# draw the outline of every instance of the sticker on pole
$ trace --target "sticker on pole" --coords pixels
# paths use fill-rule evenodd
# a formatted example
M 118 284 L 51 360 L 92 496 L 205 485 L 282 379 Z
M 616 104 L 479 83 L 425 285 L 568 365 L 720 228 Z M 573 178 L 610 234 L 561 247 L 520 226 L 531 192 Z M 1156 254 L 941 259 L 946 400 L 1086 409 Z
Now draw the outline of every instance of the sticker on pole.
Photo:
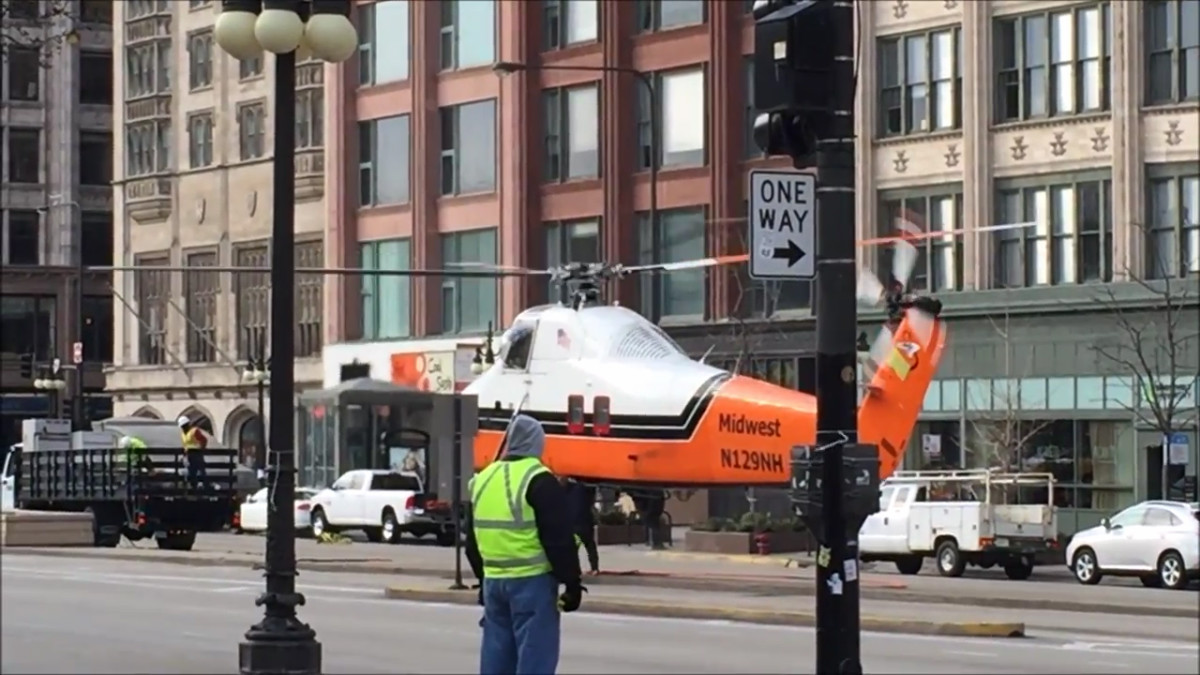
M 77 365 L 82 364 L 84 359 L 84 354 L 83 343 L 80 341 L 75 341 L 73 345 L 72 355 L 73 363 Z
M 750 172 L 749 231 L 750 276 L 755 279 L 812 279 L 815 274 L 815 179 L 813 175 L 794 171 L 761 170 Z

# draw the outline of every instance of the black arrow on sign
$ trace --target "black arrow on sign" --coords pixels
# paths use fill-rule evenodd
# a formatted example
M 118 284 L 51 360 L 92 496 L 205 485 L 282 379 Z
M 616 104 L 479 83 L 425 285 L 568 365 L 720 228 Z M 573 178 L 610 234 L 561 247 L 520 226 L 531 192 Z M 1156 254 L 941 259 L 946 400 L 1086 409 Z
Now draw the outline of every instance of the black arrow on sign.
M 774 248 L 772 256 L 773 259 L 785 259 L 788 263 L 787 267 L 792 267 L 801 260 L 807 254 L 793 240 L 789 240 L 787 246 Z

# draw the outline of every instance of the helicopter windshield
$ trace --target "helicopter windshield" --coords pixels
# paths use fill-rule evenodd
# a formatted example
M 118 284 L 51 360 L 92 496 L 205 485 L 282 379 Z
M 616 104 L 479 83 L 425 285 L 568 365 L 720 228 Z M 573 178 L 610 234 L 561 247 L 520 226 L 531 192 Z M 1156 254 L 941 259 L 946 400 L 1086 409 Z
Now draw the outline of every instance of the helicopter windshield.
M 500 359 L 506 368 L 515 369 L 523 369 L 527 366 L 533 341 L 534 325 L 526 322 L 517 322 L 500 337 L 499 354 Z

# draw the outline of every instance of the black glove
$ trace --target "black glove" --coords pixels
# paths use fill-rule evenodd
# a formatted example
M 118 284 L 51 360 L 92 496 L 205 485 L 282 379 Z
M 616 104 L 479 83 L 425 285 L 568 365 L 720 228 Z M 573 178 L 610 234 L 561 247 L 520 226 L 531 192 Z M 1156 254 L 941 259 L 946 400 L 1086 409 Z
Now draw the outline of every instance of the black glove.
M 588 591 L 582 584 L 576 583 L 567 586 L 564 592 L 560 595 L 559 602 L 559 607 L 562 612 L 567 613 L 573 612 L 579 609 L 582 601 L 582 595 Z

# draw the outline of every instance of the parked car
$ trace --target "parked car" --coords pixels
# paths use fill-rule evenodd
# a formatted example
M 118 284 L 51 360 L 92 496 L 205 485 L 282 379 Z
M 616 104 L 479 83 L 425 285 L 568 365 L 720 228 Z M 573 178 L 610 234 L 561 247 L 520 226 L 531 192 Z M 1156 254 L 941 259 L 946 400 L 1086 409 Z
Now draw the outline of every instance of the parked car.
M 262 488 L 240 505 L 238 530 L 242 532 L 264 532 L 267 527 L 268 499 L 268 488 Z M 310 530 L 312 500 L 319 491 L 312 488 L 297 488 L 293 510 L 295 527 L 298 535 L 307 534 Z
M 339 477 L 330 488 L 321 491 L 312 498 L 311 523 L 312 535 L 319 537 L 326 533 L 338 533 L 351 530 L 365 531 L 368 541 L 395 543 L 399 540 L 401 532 L 412 526 L 417 508 L 417 496 L 424 491 L 420 478 L 416 473 L 381 470 L 352 470 Z
M 1066 559 L 1076 579 L 1082 584 L 1095 585 L 1105 576 L 1137 576 L 1146 587 L 1185 588 L 1191 580 L 1200 578 L 1200 504 L 1171 501 L 1145 501 L 1102 520 L 1100 525 L 1076 533 L 1068 546 Z

